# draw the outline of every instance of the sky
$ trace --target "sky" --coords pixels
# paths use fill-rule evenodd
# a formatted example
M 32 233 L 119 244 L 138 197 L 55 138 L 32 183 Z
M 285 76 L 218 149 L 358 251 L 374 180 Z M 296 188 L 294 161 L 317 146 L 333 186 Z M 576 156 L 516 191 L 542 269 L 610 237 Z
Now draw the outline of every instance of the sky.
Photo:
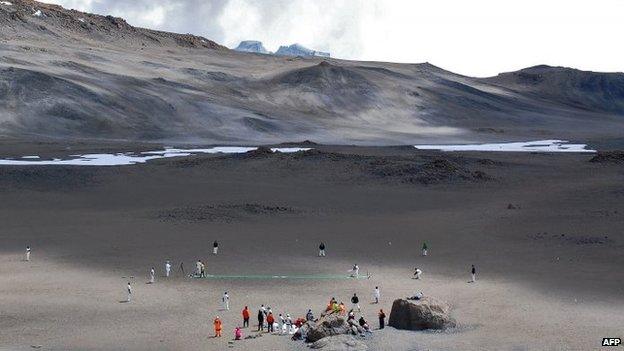
M 571 67 L 580 69 L 607 72 L 624 72 L 624 0 L 321 0 L 42 0 L 78 10 L 123 17 L 132 25 L 162 30 L 200 35 L 232 48 L 243 40 L 260 40 L 269 51 L 276 51 L 279 46 L 299 43 L 312 49 L 331 52 L 332 57 L 344 59 L 412 63 L 428 62 L 454 72 L 466 75 L 483 77 L 540 64 Z

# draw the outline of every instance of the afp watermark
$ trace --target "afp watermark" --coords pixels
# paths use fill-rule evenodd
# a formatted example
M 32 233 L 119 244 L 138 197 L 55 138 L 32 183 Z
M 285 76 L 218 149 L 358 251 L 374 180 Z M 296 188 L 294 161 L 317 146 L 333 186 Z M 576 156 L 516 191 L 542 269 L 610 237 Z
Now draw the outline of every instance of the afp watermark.
M 603 338 L 602 342 L 602 346 L 620 346 L 621 344 L 621 338 Z

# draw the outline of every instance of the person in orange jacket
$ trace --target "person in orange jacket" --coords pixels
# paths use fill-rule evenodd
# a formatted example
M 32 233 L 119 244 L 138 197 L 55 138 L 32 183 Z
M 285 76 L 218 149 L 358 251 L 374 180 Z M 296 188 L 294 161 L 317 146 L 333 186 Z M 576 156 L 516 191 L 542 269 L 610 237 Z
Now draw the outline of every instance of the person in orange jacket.
M 213 322 L 214 326 L 215 333 L 215 337 L 221 337 L 222 325 L 222 323 L 218 315 Z
M 268 326 L 267 327 L 267 332 L 274 332 L 274 326 L 275 320 L 273 314 L 270 312 L 269 311 L 267 318 L 267 322 Z
M 249 327 L 249 321 L 250 315 L 249 311 L 248 306 L 245 306 L 242 312 L 243 320 L 243 328 L 248 327 Z

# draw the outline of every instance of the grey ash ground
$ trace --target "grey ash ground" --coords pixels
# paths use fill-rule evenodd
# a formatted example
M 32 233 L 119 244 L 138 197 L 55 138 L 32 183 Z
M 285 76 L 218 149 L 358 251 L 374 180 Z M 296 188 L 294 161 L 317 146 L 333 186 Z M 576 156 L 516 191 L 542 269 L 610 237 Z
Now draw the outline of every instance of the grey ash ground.
M 377 331 L 366 342 L 371 349 L 398 350 L 430 349 L 463 350 L 513 348 L 589 350 L 606 335 L 617 335 L 623 324 L 622 284 L 624 211 L 621 187 L 624 171 L 620 162 L 589 162 L 597 156 L 589 154 L 444 153 L 400 147 L 357 147 L 315 145 L 316 150 L 291 154 L 271 154 L 261 151 L 237 155 L 196 155 L 188 158 L 156 160 L 140 165 L 112 167 L 0 167 L 0 220 L 3 224 L 0 239 L 0 305 L 3 311 L 0 346 L 14 348 L 43 345 L 42 349 L 153 349 L 224 350 L 245 304 L 255 311 L 262 303 L 279 312 L 299 316 L 312 308 L 317 315 L 332 296 L 345 301 L 355 292 L 361 297 L 364 316 L 374 324 L 378 307 L 389 311 L 393 299 L 421 291 L 449 302 L 461 328 L 445 333 Z M 177 269 L 182 261 L 188 272 L 197 258 L 206 262 L 209 274 L 242 275 L 344 275 L 354 262 L 373 277 L 369 280 L 296 280 L 248 279 L 188 280 Z M 234 343 L 234 349 L 305 350 L 305 345 L 274 334 Z M 3 142 L 4 153 L 49 154 L 82 148 L 81 144 L 27 144 Z M 217 314 L 224 320 L 224 340 L 210 339 L 211 321 Z M 136 290 L 132 304 L 120 304 L 129 275 Z M 173 260 L 174 274 L 169 280 L 160 276 L 165 259 Z M 220 310 L 220 295 L 228 290 L 232 308 L 230 312 Z M 381 286 L 382 300 L 379 306 L 368 304 L 374 287 Z M 154 266 L 159 274 L 154 285 L 146 285 L 148 269 Z M 478 266 L 477 284 L 468 284 L 470 264 Z M 25 244 L 34 248 L 30 264 L 21 261 Z M 319 241 L 327 243 L 327 258 L 316 257 Z M 415 266 L 424 270 L 422 281 L 410 279 Z M 423 240 L 431 247 L 429 257 L 419 256 Z M 211 255 L 213 240 L 220 241 L 220 255 Z M 118 148 L 139 150 L 144 146 L 127 144 Z M 247 328 L 244 335 L 257 335 Z

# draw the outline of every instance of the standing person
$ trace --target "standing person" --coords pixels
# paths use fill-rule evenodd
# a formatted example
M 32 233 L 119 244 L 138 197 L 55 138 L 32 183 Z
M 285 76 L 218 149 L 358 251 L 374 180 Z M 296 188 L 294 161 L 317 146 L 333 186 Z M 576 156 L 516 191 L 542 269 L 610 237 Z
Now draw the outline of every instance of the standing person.
M 356 264 L 354 264 L 354 265 L 350 271 L 351 273 L 351 277 L 353 277 L 357 279 L 359 276 L 359 266 Z
M 30 246 L 26 246 L 25 259 L 25 261 L 30 261 L 30 258 L 31 250 Z
M 241 328 L 238 325 L 235 329 L 235 340 L 241 340 L 243 335 Z
M 152 284 L 155 282 L 155 271 L 153 266 L 150 270 L 150 278 L 149 283 Z
M 264 305 L 262 305 L 260 309 L 259 308 L 257 318 L 258 320 L 258 332 L 262 330 L 264 325 Z
M 325 251 L 325 246 L 324 242 L 321 242 L 319 246 L 319 257 L 324 257 L 326 256 Z
M 380 296 L 380 290 L 378 286 L 376 286 L 374 290 L 373 295 L 376 304 L 380 303 L 379 302 Z
M 214 325 L 215 337 L 221 337 L 222 325 L 222 323 L 218 315 L 213 322 Z
M 267 332 L 274 332 L 274 326 L 275 320 L 273 315 L 272 312 L 269 312 L 267 316 Z
M 131 302 L 132 293 L 132 289 L 131 284 L 132 283 L 128 282 L 127 287 L 127 301 L 128 303 Z
M 243 328 L 248 327 L 249 327 L 249 320 L 250 316 L 248 306 L 245 306 L 242 312 L 243 320 Z
M 278 317 L 278 332 L 281 334 L 285 333 L 285 329 L 286 323 L 285 325 L 285 320 L 282 314 L 279 314 Z
M 224 293 L 222 299 L 223 307 L 225 310 L 229 310 L 229 302 L 230 298 L 227 291 L 225 292 Z
M 359 299 L 356 294 L 357 293 L 354 293 L 351 299 L 352 305 L 352 310 L 355 310 L 356 307 L 358 310 L 358 312 L 362 312 L 361 311 L 359 303 Z
M 293 328 L 293 322 L 291 317 L 288 313 L 286 316 L 286 323 L 287 329 L 289 334 L 293 334 L 294 333 Z
M 201 277 L 202 269 L 202 264 L 201 260 L 198 260 L 196 263 L 196 275 L 200 277 Z
M 203 262 L 200 261 L 201 266 L 200 267 L 201 270 L 200 277 L 205 278 L 206 276 L 205 266 Z
M 166 277 L 169 277 L 170 275 L 171 270 L 171 266 L 172 266 L 169 260 L 167 260 L 165 264 L 165 271 Z
M 419 268 L 415 268 L 415 274 L 414 272 L 415 279 L 420 279 L 422 272 Z
M 218 249 L 219 245 L 217 241 L 215 240 L 213 243 L 213 255 L 217 255 L 218 253 Z
M 476 282 L 476 269 L 474 265 L 472 265 L 471 270 L 471 281 L 472 283 Z
M 180 265 L 179 269 L 182 273 L 183 278 L 185 276 L 184 265 L 182 261 L 180 264 Z
M 380 309 L 378 316 L 379 318 L 379 327 L 380 329 L 384 329 L 385 325 L 385 320 L 386 316 L 383 310 L 384 309 Z
M 422 256 L 427 256 L 428 252 L 428 247 L 426 242 L 423 242 L 422 249 Z

